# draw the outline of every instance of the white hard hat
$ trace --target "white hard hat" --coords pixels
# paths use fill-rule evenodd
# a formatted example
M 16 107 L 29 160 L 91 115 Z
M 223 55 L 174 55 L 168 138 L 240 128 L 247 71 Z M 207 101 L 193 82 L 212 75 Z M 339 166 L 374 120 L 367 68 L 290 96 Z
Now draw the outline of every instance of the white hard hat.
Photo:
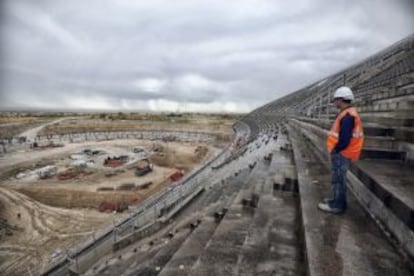
M 348 87 L 344 86 L 337 88 L 334 94 L 334 99 L 337 98 L 342 98 L 346 100 L 350 100 L 352 101 L 354 100 L 354 96 L 352 90 Z

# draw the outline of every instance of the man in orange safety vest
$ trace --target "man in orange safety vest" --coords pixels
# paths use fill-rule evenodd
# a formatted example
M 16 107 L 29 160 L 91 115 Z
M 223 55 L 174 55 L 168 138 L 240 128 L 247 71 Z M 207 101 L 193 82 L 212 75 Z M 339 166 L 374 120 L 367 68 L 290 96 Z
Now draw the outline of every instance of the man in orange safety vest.
M 354 99 L 353 91 L 348 87 L 343 86 L 337 89 L 334 94 L 333 104 L 340 110 L 328 134 L 327 143 L 327 148 L 331 158 L 332 172 L 332 194 L 331 198 L 325 198 L 322 202 L 318 204 L 318 208 L 323 211 L 337 214 L 345 212 L 347 208 L 346 191 L 346 175 L 350 162 L 358 160 L 362 149 L 364 140 L 362 123 L 359 115 L 356 110 L 351 104 Z

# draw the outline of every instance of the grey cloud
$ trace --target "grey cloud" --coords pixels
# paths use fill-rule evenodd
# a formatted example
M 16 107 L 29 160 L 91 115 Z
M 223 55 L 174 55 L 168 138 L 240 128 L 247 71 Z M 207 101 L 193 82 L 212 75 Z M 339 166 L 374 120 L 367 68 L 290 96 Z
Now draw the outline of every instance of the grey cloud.
M 0 109 L 37 107 L 80 108 L 147 109 L 175 109 L 179 106 L 190 109 L 234 111 L 247 111 L 346 67 L 411 33 L 414 20 L 412 16 L 413 4 L 408 1 L 356 1 L 326 1 L 322 0 L 268 1 L 263 0 L 203 1 L 188 0 L 175 2 L 157 0 L 151 1 L 102 0 L 80 1 L 44 0 L 34 3 L 28 0 L 16 1 L 4 0 L 1 7 L 2 23 L 0 27 L 1 50 L 0 71 Z M 388 20 L 391 13 L 394 19 Z

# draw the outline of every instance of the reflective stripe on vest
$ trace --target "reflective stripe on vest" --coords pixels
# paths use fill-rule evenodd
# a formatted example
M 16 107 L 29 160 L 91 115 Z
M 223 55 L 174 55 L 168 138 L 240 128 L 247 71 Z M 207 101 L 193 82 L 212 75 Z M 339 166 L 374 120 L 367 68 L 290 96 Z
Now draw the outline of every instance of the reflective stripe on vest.
M 328 133 L 327 144 L 328 152 L 331 153 L 333 149 L 337 144 L 339 139 L 340 123 L 341 119 L 347 114 L 349 114 L 354 117 L 354 126 L 351 140 L 347 148 L 342 151 L 341 150 L 341 154 L 350 159 L 354 161 L 358 160 L 362 149 L 364 139 L 362 122 L 355 108 L 351 107 L 342 111 L 337 117 L 331 129 Z

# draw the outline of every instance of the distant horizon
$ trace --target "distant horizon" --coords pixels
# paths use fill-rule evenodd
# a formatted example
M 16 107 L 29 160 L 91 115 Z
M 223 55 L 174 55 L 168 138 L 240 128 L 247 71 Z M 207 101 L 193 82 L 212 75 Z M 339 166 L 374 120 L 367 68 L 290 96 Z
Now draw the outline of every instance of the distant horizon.
M 91 114 L 108 113 L 106 114 L 113 113 L 123 113 L 128 114 L 133 113 L 144 114 L 142 113 L 155 114 L 204 114 L 219 115 L 224 114 L 239 115 L 248 114 L 241 112 L 219 112 L 197 111 L 193 112 L 189 111 L 162 111 L 140 110 L 101 110 L 71 109 L 61 110 L 63 109 L 25 109 L 11 109 L 5 110 L 7 109 L 0 110 L 0 114 L 3 113 L 80 113 Z

